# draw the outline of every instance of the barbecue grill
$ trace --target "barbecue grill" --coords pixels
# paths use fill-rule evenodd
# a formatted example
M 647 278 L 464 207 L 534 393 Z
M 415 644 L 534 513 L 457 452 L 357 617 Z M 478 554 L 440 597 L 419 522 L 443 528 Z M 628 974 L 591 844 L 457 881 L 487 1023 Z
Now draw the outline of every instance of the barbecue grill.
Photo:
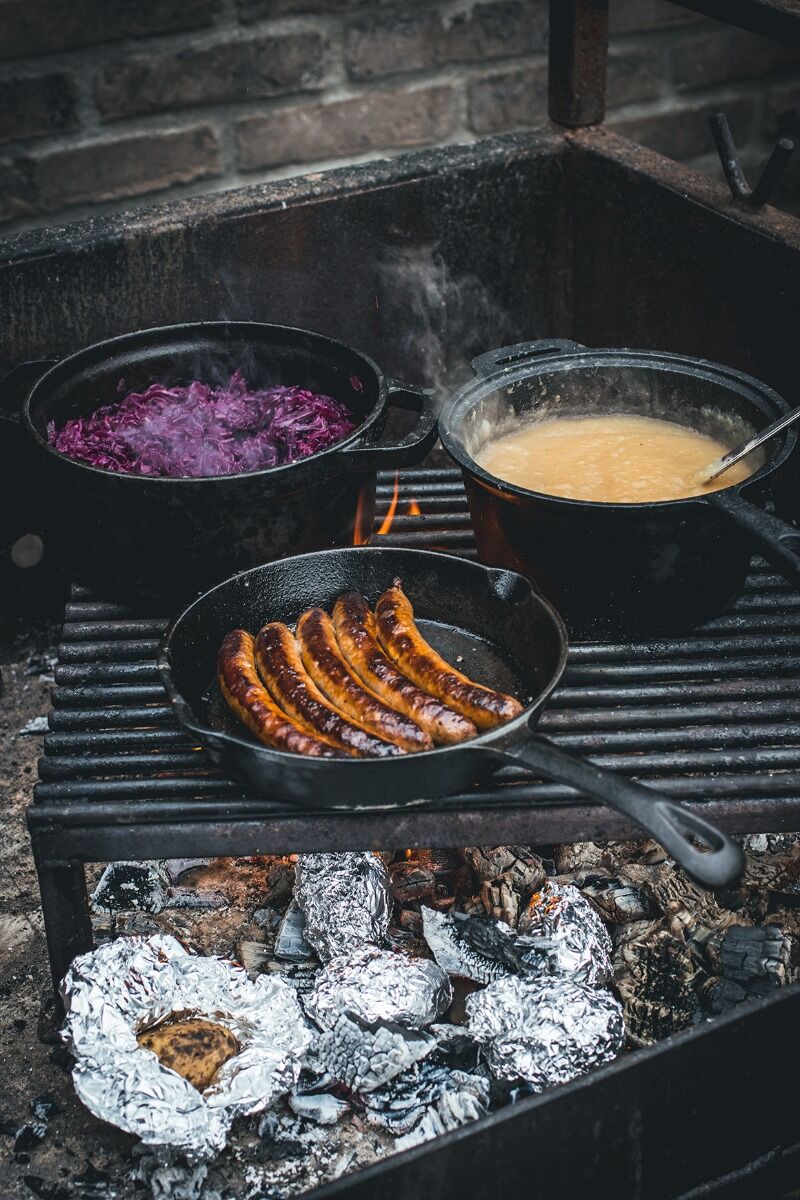
M 603 0 L 551 0 L 551 126 L 537 134 L 508 136 L 184 202 L 16 238 L 0 269 L 0 300 L 10 319 L 0 356 L 8 369 L 134 328 L 227 315 L 307 326 L 360 347 L 393 373 L 425 383 L 402 290 L 385 264 L 434 245 L 454 280 L 469 273 L 513 320 L 515 337 L 571 337 L 585 344 L 655 348 L 712 358 L 754 374 L 796 404 L 795 316 L 800 309 L 800 222 L 759 204 L 778 172 L 775 163 L 757 195 L 723 187 L 602 129 L 606 23 Z M 623 819 L 560 788 L 511 772 L 472 794 L 399 811 L 311 813 L 250 796 L 213 770 L 177 727 L 158 679 L 155 650 L 167 616 L 153 617 L 74 587 L 67 609 L 40 778 L 28 813 L 54 980 L 91 941 L 83 862 L 174 856 L 561 841 L 634 835 Z M 637 1196 L 744 1195 L 757 1177 L 760 1196 L 791 1181 L 800 1161 L 797 1132 L 774 1077 L 796 1069 L 800 985 L 625 1059 L 569 1086 L 527 1101 L 316 1193 L 321 1196 L 384 1196 L 485 1197 L 536 1183 L 553 1193 Z M 756 561 L 746 589 L 728 613 L 681 640 L 574 644 L 566 677 L 541 725 L 555 741 L 682 797 L 727 830 L 800 829 L 800 597 Z M 377 527 L 384 543 L 475 554 L 460 475 L 431 465 L 379 478 Z M 800 13 L 784 0 L 692 0 L 687 6 L 798 45 Z M 775 499 L 785 515 L 797 503 L 789 490 Z

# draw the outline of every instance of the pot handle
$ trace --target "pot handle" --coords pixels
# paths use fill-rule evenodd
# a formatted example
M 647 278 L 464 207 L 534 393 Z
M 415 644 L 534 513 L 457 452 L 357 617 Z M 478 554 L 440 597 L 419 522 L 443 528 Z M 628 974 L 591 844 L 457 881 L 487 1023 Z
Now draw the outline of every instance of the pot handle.
M 417 420 L 413 428 L 399 441 L 393 443 L 344 448 L 337 456 L 337 462 L 356 471 L 374 471 L 414 465 L 422 460 L 434 446 L 438 437 L 437 410 L 434 393 L 431 389 L 417 388 L 389 379 L 387 401 L 389 407 L 397 407 L 417 414 Z
M 569 754 L 540 735 L 532 735 L 523 740 L 505 743 L 495 751 L 506 764 L 523 765 L 548 779 L 569 785 L 627 815 L 659 841 L 696 882 L 706 887 L 715 888 L 730 886 L 740 878 L 744 865 L 744 854 L 738 844 L 694 812 L 646 787 L 615 773 L 602 769 L 588 760 Z M 693 843 L 694 838 L 709 848 L 702 852 Z
M 720 513 L 751 538 L 764 558 L 790 583 L 800 590 L 800 532 L 791 525 L 768 513 L 758 506 L 745 499 L 737 492 L 726 491 L 713 493 L 704 497 L 704 502 Z
M 20 423 L 22 406 L 29 391 L 42 375 L 56 363 L 56 359 L 39 359 L 19 363 L 10 370 L 0 382 L 0 419 L 16 424 Z
M 477 377 L 482 378 L 495 374 L 504 367 L 512 367 L 522 363 L 571 354 L 587 348 L 581 344 L 570 340 L 558 339 L 540 339 L 535 341 L 523 342 L 489 351 L 478 356 L 471 361 L 472 370 Z

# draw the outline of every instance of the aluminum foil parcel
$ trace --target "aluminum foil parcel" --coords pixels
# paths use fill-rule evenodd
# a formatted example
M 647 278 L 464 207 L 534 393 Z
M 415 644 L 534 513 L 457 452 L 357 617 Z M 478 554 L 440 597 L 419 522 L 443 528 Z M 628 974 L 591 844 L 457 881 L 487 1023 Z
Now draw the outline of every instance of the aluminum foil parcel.
M 526 937 L 533 935 L 532 950 L 524 955 L 527 971 L 570 976 L 574 981 L 600 987 L 610 982 L 613 973 L 611 960 L 612 946 L 608 932 L 590 904 L 575 887 L 547 881 L 539 891 L 533 894 L 519 921 L 519 932 Z
M 321 853 L 301 855 L 297 861 L 294 895 L 305 918 L 304 938 L 312 945 L 323 962 L 368 944 L 380 945 L 385 942 L 392 902 L 388 872 L 382 859 L 373 853 Z
M 452 988 L 447 973 L 433 961 L 411 957 L 372 946 L 365 946 L 331 960 L 317 975 L 313 989 L 304 1001 L 306 1011 L 323 1029 L 332 1027 L 340 1013 L 349 1012 L 368 1022 L 387 1021 L 418 1029 L 429 1025 L 445 1013 L 452 1000 Z
M 506 1081 L 524 1080 L 535 1093 L 553 1085 L 567 1082 L 616 1057 L 624 1045 L 625 1030 L 621 1005 L 610 993 L 563 977 L 531 977 L 505 976 L 466 998 L 470 1033 L 483 1044 L 487 1063 L 496 1077 Z
M 292 1089 L 299 1077 L 302 1060 L 312 1037 L 293 988 L 274 975 L 262 975 L 251 981 L 243 969 L 223 959 L 191 955 L 170 935 L 119 939 L 75 959 L 61 986 L 66 1014 L 62 1037 L 76 1060 L 72 1075 L 78 1096 L 93 1114 L 135 1135 L 147 1144 L 184 1151 L 192 1159 L 211 1157 L 223 1148 L 234 1117 L 258 1112 Z M 203 1018 L 230 1031 L 239 1050 L 221 1064 L 209 1085 L 201 1092 L 182 1074 L 163 1065 L 156 1053 L 140 1045 L 136 1036 L 171 1018 Z

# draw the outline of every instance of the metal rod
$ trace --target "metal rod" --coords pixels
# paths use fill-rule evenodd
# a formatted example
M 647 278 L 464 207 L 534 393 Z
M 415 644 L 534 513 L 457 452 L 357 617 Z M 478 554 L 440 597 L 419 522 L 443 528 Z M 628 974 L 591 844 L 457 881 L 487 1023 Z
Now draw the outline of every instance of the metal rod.
M 572 128 L 602 123 L 604 117 L 608 38 L 608 0 L 549 0 L 549 115 L 554 122 Z
M 777 143 L 763 170 L 760 178 L 753 190 L 751 196 L 751 202 L 755 207 L 759 207 L 768 202 L 777 187 L 792 156 L 795 147 L 793 142 L 787 138 L 782 138 Z

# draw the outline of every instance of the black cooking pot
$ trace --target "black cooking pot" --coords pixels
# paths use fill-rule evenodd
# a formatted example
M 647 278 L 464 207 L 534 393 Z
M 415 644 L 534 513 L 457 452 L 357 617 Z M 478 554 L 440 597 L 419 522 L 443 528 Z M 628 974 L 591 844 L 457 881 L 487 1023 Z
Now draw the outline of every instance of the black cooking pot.
M 387 380 L 373 360 L 339 342 L 311 332 L 256 322 L 211 322 L 145 330 L 93 345 L 49 367 L 33 386 L 22 409 L 22 423 L 32 441 L 46 547 L 60 552 L 77 580 L 136 604 L 174 602 L 239 570 L 300 551 L 361 543 L 372 529 L 376 470 L 412 464 L 422 459 L 436 440 L 436 421 L 429 393 Z M 204 478 L 146 478 L 96 468 L 60 455 L 47 442 L 47 426 L 91 411 L 119 397 L 120 380 L 126 390 L 141 390 L 150 383 L 225 382 L 234 369 L 242 367 L 251 386 L 296 385 L 332 395 L 353 413 L 359 424 L 350 436 L 328 449 L 291 464 L 244 474 Z M 412 430 L 388 445 L 380 441 L 391 406 L 413 411 L 417 416 Z
M 760 508 L 795 447 L 798 433 L 790 428 L 770 442 L 765 464 L 745 481 L 700 497 L 646 504 L 597 503 L 537 493 L 500 480 L 484 471 L 474 459 L 488 438 L 512 418 L 623 412 L 668 419 L 697 429 L 732 445 L 789 410 L 785 402 L 765 384 L 736 370 L 703 360 L 659 352 L 586 348 L 570 341 L 551 340 L 520 344 L 484 354 L 472 362 L 477 378 L 454 396 L 439 417 L 442 445 L 462 469 L 480 559 L 488 564 L 514 568 L 531 577 L 559 609 L 572 636 L 626 636 L 668 634 L 695 627 L 723 609 L 744 585 L 752 553 L 757 549 L 793 583 L 800 585 L 800 533 Z

